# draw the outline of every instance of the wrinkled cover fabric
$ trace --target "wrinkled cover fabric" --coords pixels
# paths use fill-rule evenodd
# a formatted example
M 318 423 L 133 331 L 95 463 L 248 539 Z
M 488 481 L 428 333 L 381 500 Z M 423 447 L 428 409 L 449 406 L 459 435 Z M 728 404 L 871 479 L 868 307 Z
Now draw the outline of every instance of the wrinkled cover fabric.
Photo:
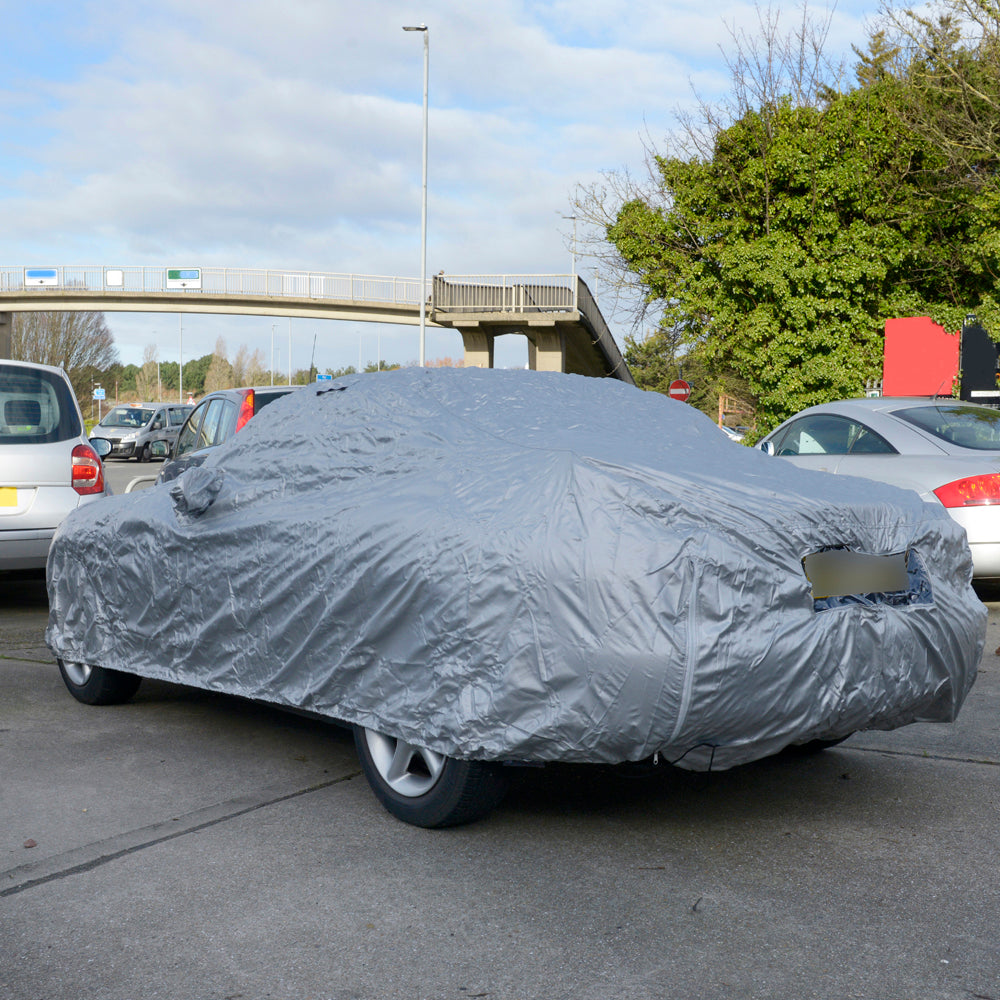
M 973 681 L 985 638 L 986 611 L 971 588 L 971 561 L 963 532 L 940 507 L 876 482 L 810 472 L 732 442 L 693 407 L 613 381 L 527 371 L 409 369 L 322 382 L 272 403 L 227 444 L 173 483 L 83 506 L 63 521 L 48 557 L 49 645 L 57 657 L 296 707 L 366 726 L 452 756 L 483 760 L 621 762 L 661 755 L 689 768 L 728 767 L 804 741 L 955 717 Z M 901 605 L 866 601 L 817 610 L 801 562 L 808 553 L 835 546 L 873 554 L 916 553 L 933 600 Z

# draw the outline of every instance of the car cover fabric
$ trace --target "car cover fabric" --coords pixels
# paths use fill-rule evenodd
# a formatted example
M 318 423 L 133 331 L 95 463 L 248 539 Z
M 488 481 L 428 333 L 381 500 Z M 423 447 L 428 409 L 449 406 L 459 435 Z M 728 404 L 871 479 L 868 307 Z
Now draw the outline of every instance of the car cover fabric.
M 775 752 L 790 743 L 839 739 L 857 730 L 954 719 L 975 677 L 985 637 L 986 610 L 971 588 L 971 560 L 963 531 L 940 506 L 877 482 L 805 471 L 729 440 L 708 418 L 686 404 L 612 380 L 530 371 L 407 369 L 319 383 L 273 402 L 198 467 L 168 484 L 86 505 L 63 521 L 48 557 L 49 645 L 58 658 L 277 703 L 377 730 L 453 757 L 484 760 L 621 762 L 653 756 L 696 769 L 727 767 Z M 906 558 L 909 591 L 825 600 L 813 596 L 802 559 L 832 548 Z

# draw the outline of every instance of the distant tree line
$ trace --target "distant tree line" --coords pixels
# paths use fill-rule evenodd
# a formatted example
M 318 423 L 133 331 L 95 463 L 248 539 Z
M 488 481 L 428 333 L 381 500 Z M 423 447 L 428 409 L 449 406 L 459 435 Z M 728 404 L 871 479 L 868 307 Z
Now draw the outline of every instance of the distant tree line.
M 102 312 L 27 312 L 13 314 L 11 328 L 11 358 L 56 366 L 66 370 L 79 400 L 90 399 L 93 382 L 99 382 L 105 373 L 120 368 L 118 352 Z
M 259 349 L 251 352 L 246 345 L 240 345 L 234 356 L 230 358 L 225 339 L 220 337 L 216 342 L 213 352 L 184 363 L 183 372 L 183 388 L 185 396 L 190 393 L 197 397 L 216 390 L 237 387 L 288 383 L 288 372 L 273 372 L 265 368 L 263 354 Z M 121 368 L 119 395 L 132 393 L 145 400 L 158 400 L 158 391 L 167 396 L 178 391 L 178 364 L 174 362 L 162 362 L 157 365 L 156 348 L 152 344 L 146 348 L 143 365 L 129 365 Z M 317 369 L 297 369 L 292 372 L 292 385 L 305 385 L 316 379 Z M 398 365 L 382 361 L 365 366 L 364 372 L 397 369 Z M 357 372 L 353 367 L 326 371 L 336 377 Z
M 145 349 L 142 364 L 122 365 L 103 312 L 29 312 L 14 314 L 12 325 L 12 358 L 63 367 L 69 375 L 81 405 L 91 398 L 94 385 L 103 386 L 109 400 L 128 398 L 138 401 L 152 401 L 177 398 L 181 387 L 178 362 L 158 361 L 158 347 L 149 344 Z M 288 384 L 288 372 L 272 372 L 265 367 L 262 352 L 241 345 L 230 360 L 225 340 L 219 337 L 213 352 L 185 362 L 183 368 L 183 392 L 197 397 L 214 390 L 243 386 Z M 303 385 L 315 380 L 318 369 L 296 369 L 292 374 L 292 384 Z M 368 373 L 398 369 L 399 363 L 380 360 L 366 364 L 361 371 Z M 355 366 L 324 370 L 334 377 L 358 373 Z M 451 358 L 428 361 L 429 366 L 455 366 Z

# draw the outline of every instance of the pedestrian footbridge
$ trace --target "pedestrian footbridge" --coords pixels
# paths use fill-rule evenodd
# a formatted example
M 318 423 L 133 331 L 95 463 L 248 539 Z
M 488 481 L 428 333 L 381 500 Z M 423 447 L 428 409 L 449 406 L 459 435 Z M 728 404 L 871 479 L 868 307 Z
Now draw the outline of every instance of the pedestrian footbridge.
M 589 288 L 578 275 L 437 275 L 422 287 L 421 279 L 329 273 L 221 268 L 185 268 L 102 266 L 0 267 L 0 357 L 8 353 L 10 314 L 25 311 L 179 312 L 277 316 L 419 325 L 423 298 L 426 326 L 456 329 L 463 337 L 465 366 L 493 367 L 495 337 L 513 333 L 524 335 L 529 343 L 529 368 L 615 378 L 634 383 L 630 373 Z

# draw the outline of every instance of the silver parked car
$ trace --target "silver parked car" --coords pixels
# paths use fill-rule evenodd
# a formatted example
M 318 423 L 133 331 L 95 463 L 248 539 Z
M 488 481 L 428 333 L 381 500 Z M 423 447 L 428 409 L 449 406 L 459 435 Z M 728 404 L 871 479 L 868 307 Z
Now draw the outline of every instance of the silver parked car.
M 0 363 L 0 571 L 44 568 L 51 541 L 58 525 L 73 509 L 104 496 L 107 491 L 100 454 L 107 446 L 89 444 L 83 434 L 83 420 L 70 381 L 63 370 L 45 365 L 3 359 Z
M 917 491 L 925 501 L 941 505 L 965 529 L 972 554 L 975 579 L 1000 578 L 1000 410 L 948 398 L 899 398 L 883 397 L 844 400 L 811 407 L 790 418 L 762 440 L 759 447 L 768 454 L 780 456 L 800 467 L 876 480 Z
M 153 442 L 164 441 L 170 447 L 175 442 L 183 424 L 194 407 L 186 404 L 136 403 L 115 406 L 93 429 L 91 437 L 108 439 L 112 446 L 110 456 L 125 458 L 135 457 L 140 462 L 150 461 Z

